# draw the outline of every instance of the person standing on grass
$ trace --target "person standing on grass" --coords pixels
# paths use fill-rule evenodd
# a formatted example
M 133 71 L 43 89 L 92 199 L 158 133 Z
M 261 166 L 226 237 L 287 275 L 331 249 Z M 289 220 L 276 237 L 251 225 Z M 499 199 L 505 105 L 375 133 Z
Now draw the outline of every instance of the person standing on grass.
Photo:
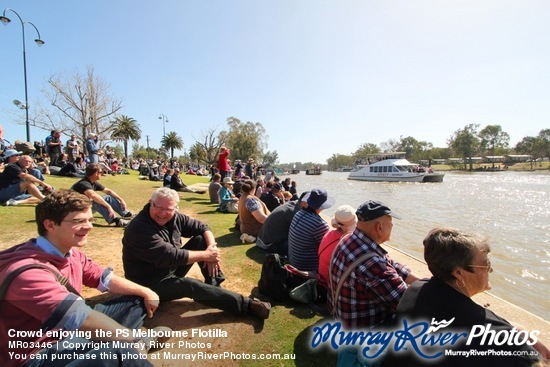
M 222 180 L 227 176 L 230 169 L 228 158 L 229 153 L 230 155 L 230 151 L 227 147 L 223 146 L 220 149 L 220 151 L 218 159 L 218 169 Z

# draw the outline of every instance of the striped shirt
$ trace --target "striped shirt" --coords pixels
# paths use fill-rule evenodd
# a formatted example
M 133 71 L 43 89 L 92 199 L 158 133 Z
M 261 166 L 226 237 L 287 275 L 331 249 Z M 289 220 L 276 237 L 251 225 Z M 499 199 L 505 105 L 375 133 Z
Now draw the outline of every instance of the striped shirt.
M 301 270 L 317 272 L 319 260 L 318 257 L 318 249 L 323 236 L 328 232 L 329 228 L 328 224 L 316 213 L 306 208 L 297 212 L 292 221 L 290 226 L 288 242 L 288 250 L 289 260 L 291 264 Z

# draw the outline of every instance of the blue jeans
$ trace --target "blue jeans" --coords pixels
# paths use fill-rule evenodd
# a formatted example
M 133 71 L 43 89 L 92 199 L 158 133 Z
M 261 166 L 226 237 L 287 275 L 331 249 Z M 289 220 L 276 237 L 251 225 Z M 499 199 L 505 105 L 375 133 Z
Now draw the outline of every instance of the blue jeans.
M 116 199 L 109 195 L 105 195 L 103 198 L 112 208 L 112 209 L 122 217 L 126 215 L 128 212 L 127 210 L 123 210 L 120 204 Z M 100 213 L 105 220 L 110 224 L 115 220 L 109 217 L 109 211 L 103 206 L 92 201 L 92 211 Z
M 41 171 L 36 168 L 33 168 L 29 170 L 29 173 L 33 176 L 40 180 L 40 181 L 44 181 L 45 180 L 43 175 Z
M 64 339 L 58 343 L 53 343 L 52 347 L 45 349 L 40 352 L 42 356 L 47 355 L 46 358 L 29 360 L 25 367 L 65 367 L 63 366 L 107 367 L 126 366 L 130 367 L 153 366 L 147 359 L 141 359 L 138 351 L 132 348 L 113 347 L 110 343 L 105 342 L 100 344 L 99 342 L 90 343 L 92 342 L 85 338 L 74 337 Z M 143 324 L 143 320 L 146 315 L 142 299 L 138 297 L 130 296 L 122 296 L 95 306 L 94 310 L 103 313 L 123 325 L 131 329 L 139 329 Z M 63 355 L 72 356 L 74 352 L 79 355 L 95 356 L 95 359 L 79 359 L 73 358 L 63 359 Z M 78 344 L 78 349 L 74 348 Z

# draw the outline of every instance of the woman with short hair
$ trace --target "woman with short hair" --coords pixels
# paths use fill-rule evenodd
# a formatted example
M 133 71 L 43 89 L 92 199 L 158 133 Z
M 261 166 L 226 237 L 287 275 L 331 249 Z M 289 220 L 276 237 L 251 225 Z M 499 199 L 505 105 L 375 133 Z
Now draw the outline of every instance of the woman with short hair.
M 428 323 L 445 321 L 450 322 L 449 326 L 439 331 L 433 331 L 434 336 L 447 332 L 471 334 L 473 326 L 489 329 L 502 336 L 518 333 L 509 322 L 472 300 L 472 296 L 490 289 L 489 275 L 493 270 L 489 257 L 490 249 L 487 239 L 483 236 L 451 228 L 436 228 L 431 231 L 424 240 L 424 257 L 433 277 L 414 282 L 405 292 L 397 308 L 397 317 L 409 321 L 424 321 Z M 466 352 L 472 350 L 480 352 L 468 357 L 456 355 L 448 356 L 444 352 L 439 359 L 432 361 L 438 366 L 480 366 L 484 367 L 499 366 L 529 366 L 538 365 L 541 359 L 547 360 L 550 354 L 547 348 L 542 343 L 533 341 L 527 331 L 519 331 L 523 334 L 519 342 L 491 343 L 482 336 L 472 338 L 470 345 L 465 345 L 468 338 L 463 337 L 455 344 L 447 343 L 440 351 L 447 349 Z M 423 366 L 427 363 L 413 351 L 405 353 L 401 351 L 388 356 L 386 366 Z M 497 355 L 488 351 L 498 351 Z M 540 353 L 535 353 L 534 348 Z

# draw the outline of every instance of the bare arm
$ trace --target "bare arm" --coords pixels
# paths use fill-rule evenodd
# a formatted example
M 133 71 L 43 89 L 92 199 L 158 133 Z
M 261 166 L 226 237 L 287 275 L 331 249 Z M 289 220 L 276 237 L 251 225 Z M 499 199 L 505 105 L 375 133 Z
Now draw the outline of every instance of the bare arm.
M 49 190 L 53 189 L 52 188 L 51 186 L 46 183 L 42 181 L 41 181 L 32 175 L 23 172 L 18 175 L 18 177 L 25 180 L 25 181 L 29 181 L 39 185 Z
M 262 211 L 258 209 L 251 213 L 257 221 L 263 224 L 267 218 L 267 215 L 262 212 Z

